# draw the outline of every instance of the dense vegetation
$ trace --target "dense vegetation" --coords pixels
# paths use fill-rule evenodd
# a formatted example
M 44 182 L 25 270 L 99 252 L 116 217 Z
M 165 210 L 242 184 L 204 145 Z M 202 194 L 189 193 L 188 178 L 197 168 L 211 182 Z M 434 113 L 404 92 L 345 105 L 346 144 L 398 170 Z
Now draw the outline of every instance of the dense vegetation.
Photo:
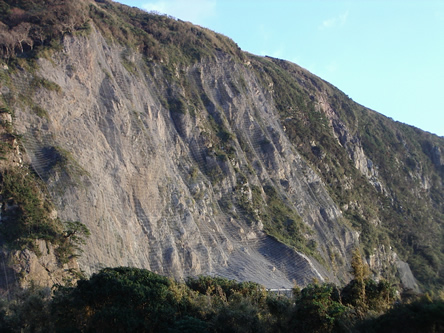
M 400 327 L 404 327 L 405 332 L 441 332 L 444 328 L 443 312 L 444 300 L 424 297 L 395 304 L 395 291 L 384 281 L 376 282 L 369 279 L 353 280 L 345 288 L 341 289 L 331 284 L 312 283 L 301 290 L 296 286 L 288 296 L 266 291 L 261 285 L 248 282 L 240 283 L 222 278 L 203 276 L 189 279 L 183 284 L 143 269 L 121 267 L 104 269 L 87 280 L 80 280 L 76 287 L 57 287 L 53 295 L 46 289 L 36 288 L 24 291 L 12 301 L 1 304 L 0 313 L 0 331 L 6 332 L 217 332 L 394 332 Z M 408 326 L 403 326 L 400 320 L 407 320 Z M 408 314 L 407 318 L 399 316 Z

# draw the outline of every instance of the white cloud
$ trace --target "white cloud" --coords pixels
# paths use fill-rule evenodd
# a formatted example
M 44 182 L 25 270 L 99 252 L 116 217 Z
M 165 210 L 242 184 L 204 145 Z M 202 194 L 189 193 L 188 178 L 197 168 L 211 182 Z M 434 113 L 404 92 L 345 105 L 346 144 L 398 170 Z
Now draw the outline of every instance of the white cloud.
M 327 19 L 323 21 L 319 28 L 321 30 L 333 28 L 338 26 L 342 26 L 346 24 L 349 13 L 349 11 L 346 11 L 346 12 L 338 16 Z
M 204 25 L 207 20 L 215 15 L 216 4 L 216 0 L 157 0 L 159 1 L 145 3 L 140 7 L 148 11 L 155 11 L 163 14 L 167 14 L 182 20 L 191 22 L 195 24 Z

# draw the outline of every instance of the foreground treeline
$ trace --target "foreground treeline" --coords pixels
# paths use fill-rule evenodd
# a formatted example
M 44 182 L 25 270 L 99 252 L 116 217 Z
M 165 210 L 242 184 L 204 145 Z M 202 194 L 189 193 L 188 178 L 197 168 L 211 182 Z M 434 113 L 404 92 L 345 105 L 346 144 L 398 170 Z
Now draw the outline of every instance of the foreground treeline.
M 206 277 L 190 278 L 184 284 L 142 269 L 121 267 L 104 269 L 87 280 L 80 280 L 76 287 L 57 287 L 53 293 L 46 289 L 32 288 L 22 293 L 13 301 L 3 301 L 0 313 L 0 332 L 402 332 L 444 332 L 444 301 L 424 296 L 404 303 L 395 297 L 395 291 L 385 282 L 376 282 L 370 279 L 361 280 L 355 279 L 342 289 L 330 284 L 321 284 L 314 282 L 303 289 L 294 288 L 292 297 L 281 296 L 267 291 L 263 286 L 250 282 L 241 283 L 217 277 Z

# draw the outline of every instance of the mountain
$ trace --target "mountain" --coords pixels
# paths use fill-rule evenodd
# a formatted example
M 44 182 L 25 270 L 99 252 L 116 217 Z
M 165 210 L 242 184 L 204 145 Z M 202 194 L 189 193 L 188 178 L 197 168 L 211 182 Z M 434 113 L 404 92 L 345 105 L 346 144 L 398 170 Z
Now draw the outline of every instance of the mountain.
M 360 248 L 375 278 L 384 278 L 406 289 L 438 290 L 443 287 L 444 267 L 443 225 L 444 215 L 444 138 L 390 119 L 351 100 L 340 90 L 291 62 L 245 53 L 230 39 L 207 29 L 166 16 L 153 14 L 105 0 L 83 0 L 75 2 L 64 0 L 0 0 L 2 156 L 0 163 L 2 215 L 0 224 L 4 273 L 0 285 L 5 290 L 15 285 L 60 283 L 75 279 L 81 273 L 89 275 L 104 267 L 128 266 L 147 268 L 157 273 L 181 278 L 203 274 L 258 282 L 269 288 L 290 288 L 295 282 L 302 286 L 315 279 L 343 284 L 349 281 L 352 252 Z

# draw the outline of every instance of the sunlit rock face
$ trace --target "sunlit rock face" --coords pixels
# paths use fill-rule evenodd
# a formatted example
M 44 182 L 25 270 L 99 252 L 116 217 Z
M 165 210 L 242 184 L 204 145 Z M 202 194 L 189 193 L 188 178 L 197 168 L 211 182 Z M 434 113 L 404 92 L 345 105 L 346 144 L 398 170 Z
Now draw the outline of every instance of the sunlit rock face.
M 62 219 L 82 221 L 92 233 L 79 260 L 81 269 L 90 274 L 105 266 L 137 266 L 180 278 L 192 275 L 205 274 L 220 275 L 241 280 L 254 280 L 271 287 L 291 287 L 295 281 L 302 285 L 315 279 L 347 280 L 346 264 L 350 249 L 357 245 L 357 234 L 342 222 L 341 212 L 329 196 L 322 181 L 298 153 L 287 137 L 276 110 L 270 91 L 262 86 L 251 66 L 234 60 L 222 53 L 216 58 L 175 70 L 181 80 L 168 79 L 158 64 L 145 65 L 139 53 L 127 51 L 126 55 L 136 66 L 130 73 L 123 64 L 121 47 L 108 44 L 97 31 L 86 37 L 65 37 L 62 51 L 55 53 L 50 60 L 40 58 L 38 74 L 61 87 L 60 92 L 40 89 L 34 97 L 36 103 L 49 112 L 48 118 L 41 118 L 25 109 L 17 110 L 15 126 L 27 139 L 26 150 L 35 169 L 48 184 Z M 301 217 L 306 227 L 303 237 L 313 240 L 319 259 L 304 254 L 266 234 L 258 207 L 253 207 L 253 200 L 265 202 L 264 185 L 272 186 L 282 202 Z M 58 157 L 47 147 L 57 147 L 69 153 L 66 170 L 56 169 L 51 161 Z M 184 104 L 185 111 L 172 109 L 172 98 Z M 186 90 L 195 91 L 203 102 L 195 103 Z M 345 259 L 339 265 L 331 261 L 330 252 Z M 245 204 L 239 205 L 235 198 L 243 198 Z M 27 81 L 26 77 L 17 76 L 16 81 Z
M 86 1 L 67 2 L 53 14 L 61 20 L 56 41 L 29 61 L 22 55 L 12 71 L 2 63 L 2 100 L 13 113 L 1 112 L 2 122 L 13 125 L 16 149 L 13 167 L 21 168 L 28 164 L 43 181 L 56 208 L 55 214 L 63 221 L 81 221 L 92 231 L 78 259 L 79 267 L 88 275 L 108 266 L 127 266 L 140 267 L 180 279 L 201 274 L 256 281 L 270 288 L 287 288 L 316 280 L 343 283 L 349 282 L 351 251 L 360 248 L 374 276 L 417 290 L 412 272 L 421 274 L 422 282 L 438 281 L 442 269 L 441 244 L 443 158 L 444 144 L 440 138 L 391 120 L 354 102 L 333 86 L 294 64 L 277 59 L 244 53 L 228 38 L 192 24 L 108 2 Z M 32 254 L 22 252 L 22 267 L 30 267 Z M 6 50 L 10 56 L 16 51 L 12 43 Z M 48 262 L 44 264 L 38 263 L 57 275 Z M 62 10 L 74 12 L 69 20 Z

